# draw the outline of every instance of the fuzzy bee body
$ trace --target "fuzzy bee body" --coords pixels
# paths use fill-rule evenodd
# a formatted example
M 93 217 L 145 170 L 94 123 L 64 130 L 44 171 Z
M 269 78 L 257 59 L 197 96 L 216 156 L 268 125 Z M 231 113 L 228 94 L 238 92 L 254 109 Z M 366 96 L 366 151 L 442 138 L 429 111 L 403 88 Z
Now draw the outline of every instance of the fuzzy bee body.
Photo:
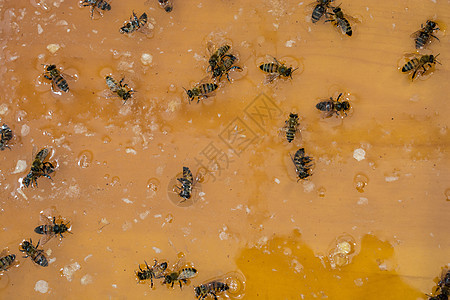
M 46 267 L 48 266 L 48 261 L 45 255 L 43 250 L 37 249 L 39 246 L 39 241 L 36 247 L 32 245 L 32 240 L 28 241 L 23 241 L 21 245 L 20 251 L 25 253 L 26 254 L 25 258 L 30 257 L 33 262 L 41 266 Z
M 146 269 L 142 269 L 140 265 L 139 266 L 139 271 L 136 271 L 135 273 L 137 277 L 139 282 L 144 281 L 150 279 L 151 283 L 151 287 L 153 287 L 153 278 L 158 279 L 158 278 L 162 278 L 164 277 L 164 273 L 167 268 L 167 262 L 165 262 L 158 264 L 156 260 L 153 262 L 155 262 L 153 266 L 151 267 L 150 268 L 146 261 L 145 263 L 146 265 Z
M 280 76 L 286 78 L 290 77 L 291 78 L 292 78 L 292 74 L 296 69 L 291 68 L 293 67 L 288 67 L 284 64 L 279 62 L 276 58 L 273 57 L 274 61 L 275 62 L 261 64 L 259 67 L 263 72 L 268 73 L 269 73 L 266 78 L 265 82 L 268 83 L 272 82 L 274 79 Z
M 440 30 L 437 23 L 433 21 L 429 20 L 428 19 L 424 27 L 423 23 L 422 25 L 422 29 L 419 30 L 412 34 L 411 36 L 415 38 L 415 45 L 416 49 L 420 49 L 424 48 L 424 46 L 430 42 L 431 42 L 431 38 L 436 38 L 434 39 L 440 40 L 434 34 L 433 35 L 434 31 Z
M 214 70 L 219 63 L 229 50 L 230 50 L 231 46 L 227 45 L 223 45 L 214 52 L 210 57 L 208 63 L 209 61 L 209 67 L 212 69 L 210 70 Z
M 119 31 L 123 34 L 125 33 L 129 34 L 139 29 L 144 26 L 147 22 L 147 15 L 148 14 L 144 13 L 138 18 L 134 11 L 133 10 L 132 16 L 131 16 L 129 21 L 126 22 L 124 26 L 121 27 Z
M 9 255 L 5 255 L 7 256 L 0 257 L 0 271 L 5 271 L 14 263 L 16 256 L 17 255 L 11 254 Z
M 412 70 L 414 70 L 414 71 L 411 78 L 413 80 L 415 79 L 417 75 L 426 73 L 427 71 L 437 63 L 439 63 L 440 62 L 436 59 L 439 54 L 435 56 L 433 55 L 423 55 L 419 58 L 415 57 L 408 61 L 402 68 L 402 72 L 408 72 Z
M 27 188 L 31 183 L 31 186 L 35 185 L 37 188 L 37 178 L 43 176 L 52 179 L 49 175 L 50 173 L 54 172 L 54 166 L 49 162 L 43 162 L 47 157 L 49 153 L 48 149 L 44 148 L 37 153 L 31 167 L 31 171 L 28 174 L 23 180 L 22 182 Z
M 13 137 L 13 133 L 9 126 L 5 124 L 3 124 L 0 128 L 0 150 L 4 150 L 6 148 L 10 148 L 7 144 L 12 138 Z
M 334 8 L 333 9 L 333 13 L 329 13 L 331 14 L 331 19 L 326 21 L 332 22 L 336 27 L 340 27 L 343 33 L 344 33 L 349 36 L 352 36 L 352 30 L 351 26 L 349 22 L 344 15 L 340 7 L 336 7 Z
M 80 3 L 83 7 L 90 6 L 91 8 L 91 19 L 93 16 L 94 11 L 98 11 L 101 15 L 101 11 L 107 11 L 111 10 L 111 6 L 107 1 L 103 0 L 84 0 Z
M 194 288 L 195 293 L 195 297 L 200 300 L 201 300 L 205 299 L 208 295 L 209 294 L 217 300 L 217 296 L 216 294 L 226 291 L 230 288 L 229 287 L 226 283 L 223 283 L 219 281 L 212 281 L 201 285 Z
M 173 10 L 173 5 L 172 0 L 158 0 L 158 1 L 160 5 L 165 11 L 169 13 L 170 12 Z
M 228 80 L 229 82 L 230 80 L 229 75 L 228 73 L 232 70 L 236 69 L 238 70 L 242 70 L 242 68 L 238 66 L 233 66 L 234 62 L 238 59 L 235 56 L 231 55 L 225 55 L 212 71 L 213 75 L 211 76 L 214 78 L 218 78 L 219 81 L 223 75 L 224 74 L 225 74 Z
M 298 114 L 290 113 L 288 120 L 285 121 L 285 124 L 284 129 L 286 132 L 286 138 L 289 143 L 290 143 L 294 140 L 295 136 L 295 134 L 299 131 L 298 128 L 299 122 L 298 124 L 299 119 Z
M 300 148 L 295 154 L 293 158 L 291 155 L 291 158 L 296 169 L 297 177 L 298 175 L 298 179 L 297 181 L 305 179 L 312 175 L 311 170 L 312 166 L 313 166 L 312 162 L 312 158 L 310 156 L 306 156 L 305 153 L 304 148 Z
M 329 117 L 336 113 L 336 115 L 343 114 L 347 115 L 347 111 L 351 108 L 349 101 L 345 100 L 346 101 L 340 101 L 340 99 L 342 95 L 342 93 L 340 93 L 335 101 L 331 96 L 328 100 L 322 101 L 316 104 L 316 108 L 321 111 L 324 112 L 324 117 Z
M 198 104 L 200 102 L 200 98 L 207 98 L 209 94 L 216 90 L 218 87 L 218 85 L 213 83 L 204 83 L 199 85 L 198 85 L 190 90 L 185 90 L 189 98 L 189 103 L 195 99 L 196 98 L 197 98 L 197 102 Z
M 184 199 L 180 202 L 183 202 L 191 198 L 192 189 L 193 187 L 194 181 L 192 173 L 188 167 L 183 167 L 183 177 L 176 179 L 181 183 L 181 187 L 176 186 L 178 190 L 179 188 L 179 196 L 183 198 Z
M 184 268 L 178 271 L 171 272 L 164 276 L 164 281 L 161 283 L 171 285 L 172 289 L 173 287 L 175 282 L 178 281 L 180 286 L 180 289 L 182 289 L 182 283 L 186 284 L 188 279 L 193 277 L 196 276 L 197 270 L 194 268 Z
M 313 24 L 319 21 L 325 13 L 326 16 L 327 14 L 327 8 L 331 7 L 330 6 L 330 3 L 335 0 L 316 0 L 317 4 L 314 9 L 311 16 Z
M 41 215 L 41 221 L 42 219 L 46 224 L 38 226 L 33 230 L 38 234 L 40 234 L 44 235 L 41 239 L 40 241 L 43 246 L 48 240 L 49 240 L 56 235 L 58 235 L 62 238 L 64 238 L 62 234 L 67 232 L 68 233 L 72 234 L 73 233 L 69 231 L 70 225 L 69 223 L 56 223 L 56 219 L 54 216 L 51 223 L 49 219 L 49 218 L 43 215 Z
M 67 81 L 65 80 L 60 72 L 54 64 L 50 64 L 52 65 L 45 65 L 45 68 L 44 77 L 52 82 L 52 90 L 54 91 L 58 89 L 67 92 L 69 91 L 69 87 Z
M 135 91 L 128 86 L 127 84 L 123 84 L 124 78 L 121 79 L 118 84 L 111 76 L 106 76 L 105 78 L 107 86 L 108 86 L 111 91 L 112 92 L 116 94 L 122 99 L 124 100 L 124 104 L 128 99 L 132 98 L 132 96 Z

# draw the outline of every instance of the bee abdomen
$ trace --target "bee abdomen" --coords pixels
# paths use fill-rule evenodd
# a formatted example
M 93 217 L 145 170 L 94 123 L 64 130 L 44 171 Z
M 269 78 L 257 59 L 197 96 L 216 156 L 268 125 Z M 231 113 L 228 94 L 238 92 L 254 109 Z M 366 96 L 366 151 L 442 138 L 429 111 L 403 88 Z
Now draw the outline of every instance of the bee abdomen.
M 402 68 L 402 72 L 406 72 L 412 70 L 419 62 L 420 61 L 416 58 L 413 58 L 413 59 L 407 62 Z
M 416 49 L 418 49 L 423 48 L 423 47 L 427 41 L 429 37 L 429 35 L 424 32 L 421 32 L 419 36 L 417 37 L 416 42 Z
M 325 6 L 318 4 L 314 9 L 312 15 L 312 22 L 315 23 L 320 20 L 320 19 L 323 15 L 325 12 Z
M 265 72 L 268 73 L 273 73 L 277 72 L 278 68 L 278 65 L 274 63 L 267 63 L 260 65 L 260 69 Z
M 61 77 L 63 76 L 59 76 L 55 78 L 55 83 L 61 90 L 65 92 L 69 91 L 69 88 L 67 82 L 64 78 Z
M 14 261 L 16 257 L 14 254 L 11 254 L 4 257 L 0 258 L 0 270 L 6 270 Z
M 317 109 L 323 111 L 332 111 L 334 107 L 333 101 L 324 101 L 317 103 L 316 106 Z
M 216 84 L 210 83 L 205 83 L 199 86 L 200 93 L 202 94 L 202 95 L 210 93 L 217 89 L 218 86 Z
M 347 19 L 343 18 L 341 19 L 339 20 L 341 20 L 341 24 L 340 25 L 343 30 L 348 36 L 352 36 L 352 29 L 350 24 Z
M 46 234 L 51 232 L 52 230 L 51 226 L 47 225 L 42 225 L 37 227 L 33 230 L 37 233 L 40 234 Z
M 43 253 L 43 251 L 42 250 L 38 250 L 38 254 L 37 255 L 34 259 L 33 261 L 37 264 L 43 267 L 47 267 L 48 266 L 48 262 L 47 259 Z
M 102 10 L 108 10 L 108 12 L 111 8 L 111 5 L 105 1 L 103 0 L 102 0 L 98 2 L 97 7 Z

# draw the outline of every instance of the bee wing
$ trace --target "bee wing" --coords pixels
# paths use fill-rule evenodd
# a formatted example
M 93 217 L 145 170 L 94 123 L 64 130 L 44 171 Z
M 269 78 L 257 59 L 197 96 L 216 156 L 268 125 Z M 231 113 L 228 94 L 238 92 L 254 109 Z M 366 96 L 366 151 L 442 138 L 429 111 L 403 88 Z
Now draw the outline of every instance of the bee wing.
M 214 44 L 210 41 L 208 41 L 207 44 L 207 50 L 211 56 L 214 53 L 215 49 L 215 48 Z
M 279 62 L 275 57 L 271 55 L 267 55 L 267 57 L 273 60 L 273 62 L 279 65 L 281 65 L 283 64 Z
M 351 21 L 355 23 L 361 23 L 361 20 L 358 18 L 345 14 L 344 13 L 344 17 L 349 21 Z
M 7 249 L 6 248 L 4 249 L 0 252 L 0 258 L 6 256 L 7 252 Z
M 49 240 L 55 236 L 55 233 L 54 232 L 50 232 L 50 233 L 45 234 L 41 237 L 40 241 L 40 245 L 42 245 L 46 244 Z
M 278 77 L 281 75 L 277 72 L 277 73 L 268 74 L 265 79 L 264 83 L 267 84 L 271 83 L 272 82 Z
M 53 223 L 50 217 L 44 214 L 43 210 L 40 214 L 40 221 L 47 224 L 43 224 L 46 225 L 53 225 Z
M 422 29 L 421 29 L 419 30 L 418 30 L 411 34 L 410 37 L 415 39 L 415 38 L 419 37 L 420 33 L 421 35 Z
M 334 111 L 332 110 L 328 111 L 322 111 L 321 116 L 323 118 L 327 118 L 331 117 L 334 113 Z

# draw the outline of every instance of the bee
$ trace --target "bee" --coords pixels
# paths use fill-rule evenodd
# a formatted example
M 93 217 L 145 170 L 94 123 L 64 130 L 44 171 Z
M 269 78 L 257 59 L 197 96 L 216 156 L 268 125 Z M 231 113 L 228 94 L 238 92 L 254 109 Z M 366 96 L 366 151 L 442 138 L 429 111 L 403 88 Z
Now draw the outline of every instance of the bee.
M 183 86 L 183 88 L 186 92 L 189 98 L 189 103 L 192 101 L 196 98 L 197 98 L 197 103 L 201 102 L 200 101 L 200 98 L 207 98 L 209 94 L 216 90 L 218 87 L 218 85 L 213 83 L 204 83 L 196 86 L 190 90 L 186 90 Z
M 336 113 L 336 115 L 343 114 L 347 116 L 347 112 L 350 108 L 351 107 L 349 101 L 345 100 L 346 101 L 340 101 L 340 99 L 342 95 L 342 93 L 340 93 L 335 101 L 331 96 L 328 100 L 322 101 L 316 104 L 316 108 L 321 111 L 324 112 L 324 117 L 329 117 Z
M 7 142 L 11 140 L 13 136 L 13 133 L 9 126 L 5 124 L 3 124 L 0 128 L 0 150 L 4 150 L 6 148 L 12 149 L 7 145 Z
M 331 17 L 332 18 L 326 21 L 327 22 L 332 22 L 336 27 L 340 27 L 343 33 L 349 36 L 352 36 L 352 29 L 350 24 L 346 17 L 342 11 L 340 7 L 336 7 L 334 8 L 333 9 L 333 13 L 330 13 Z
M 6 253 L 6 249 L 0 253 L 0 271 L 5 271 L 10 267 L 11 267 L 15 260 L 16 256 L 16 255 L 13 254 L 5 255 Z
M 330 3 L 334 1 L 335 0 L 316 0 L 316 4 L 317 3 L 312 13 L 311 19 L 312 17 L 312 22 L 315 23 L 319 21 L 325 13 L 326 17 L 328 15 L 327 10 L 329 7 L 330 9 Z
M 31 170 L 27 176 L 23 179 L 23 183 L 27 188 L 31 184 L 33 187 L 33 182 L 37 188 L 37 178 L 43 176 L 50 179 L 52 178 L 48 175 L 54 171 L 54 166 L 49 162 L 43 162 L 47 157 L 49 153 L 48 149 L 44 148 L 37 153 L 31 167 Z
M 208 63 L 209 61 L 209 67 L 211 68 L 212 72 L 220 62 L 222 59 L 230 49 L 231 47 L 228 45 L 223 45 L 214 52 L 210 57 Z M 231 56 L 233 55 L 228 55 Z
M 415 79 L 417 75 L 421 74 L 422 76 L 424 74 L 432 67 L 437 63 L 442 64 L 436 59 L 439 55 L 438 53 L 436 56 L 432 55 L 423 55 L 419 58 L 415 57 L 408 61 L 402 68 L 402 72 L 408 72 L 414 69 L 414 71 L 411 78 L 413 80 Z
M 286 134 L 286 138 L 289 143 L 291 143 L 292 142 L 294 138 L 296 133 L 299 132 L 298 125 L 299 127 L 299 119 L 298 114 L 290 113 L 288 120 L 285 121 L 285 125 L 283 129 L 285 130 Z
M 281 63 L 274 57 L 273 56 L 274 62 L 261 64 L 259 67 L 263 72 L 269 73 L 266 78 L 265 83 L 270 83 L 276 78 L 280 76 L 285 77 L 285 78 L 290 77 L 292 80 L 292 73 L 299 68 L 294 69 L 291 67 L 288 68 L 285 64 Z
M 421 26 L 421 29 L 415 32 L 411 35 L 415 40 L 415 45 L 416 49 L 422 49 L 427 43 L 431 42 L 431 37 L 435 38 L 438 40 L 440 39 L 434 35 L 433 34 L 434 31 L 440 30 L 441 29 L 437 26 L 439 25 L 433 21 L 429 20 L 428 19 L 424 27 L 423 23 Z
M 208 295 L 209 294 L 213 296 L 215 300 L 217 300 L 217 295 L 215 294 L 223 292 L 229 289 L 229 286 L 225 283 L 223 283 L 219 281 L 212 281 L 207 283 L 206 283 L 196 287 L 194 287 L 195 295 L 197 299 L 201 300 L 205 299 Z
M 154 260 L 154 265 L 150 268 L 146 261 L 145 260 L 146 267 L 147 268 L 143 270 L 139 264 L 139 271 L 136 271 L 135 273 L 138 279 L 138 282 L 150 279 L 151 281 L 151 288 L 153 288 L 153 278 L 157 279 L 162 278 L 164 277 L 164 273 L 167 268 L 167 262 L 165 262 L 158 264 L 156 260 Z
M 212 77 L 214 78 L 218 78 L 219 82 L 223 74 L 226 74 L 228 81 L 230 81 L 229 74 L 228 74 L 231 70 L 235 69 L 242 70 L 242 68 L 238 66 L 233 66 L 234 62 L 238 59 L 235 56 L 231 55 L 226 55 L 221 59 L 220 63 L 216 65 L 216 66 L 212 71 Z
M 169 13 L 170 12 L 173 10 L 173 5 L 172 0 L 158 0 L 158 1 L 160 5 L 165 11 Z
M 42 214 L 41 215 L 41 221 L 47 224 L 37 226 L 34 230 L 37 234 L 41 234 L 45 235 L 41 238 L 40 242 L 43 245 L 53 237 L 59 234 L 61 238 L 64 238 L 62 234 L 66 232 L 71 234 L 73 233 L 69 231 L 70 226 L 69 222 L 67 223 L 56 223 L 56 219 L 54 216 L 52 221 L 48 220 L 50 219 Z
M 133 11 L 129 21 L 126 22 L 125 25 L 120 28 L 120 33 L 126 33 L 128 34 L 133 32 L 139 29 L 144 26 L 147 22 L 147 15 L 148 14 L 144 13 L 138 18 L 134 11 Z
M 91 6 L 91 18 L 93 18 L 93 16 L 94 10 L 101 14 L 102 14 L 101 11 L 97 10 L 98 9 L 105 11 L 109 11 L 111 8 L 111 6 L 107 1 L 103 0 L 83 0 L 81 3 L 82 7 Z
M 67 92 L 69 91 L 69 87 L 67 81 L 66 81 L 61 73 L 54 64 L 50 64 L 52 65 L 45 65 L 45 71 L 43 75 L 44 77 L 52 82 L 52 90 L 54 91 L 58 89 Z
M 192 173 L 188 167 L 183 167 L 183 177 L 176 179 L 181 183 L 181 187 L 175 187 L 180 190 L 179 194 L 178 195 L 184 199 L 181 202 L 187 201 L 186 200 L 191 198 L 192 189 L 193 187 L 194 181 Z
M 32 261 L 37 264 L 44 267 L 48 266 L 48 262 L 43 250 L 37 249 L 39 246 L 39 241 L 36 246 L 37 247 L 33 246 L 33 244 L 31 238 L 29 242 L 25 240 L 22 242 L 20 250 L 21 252 L 25 252 L 26 256 L 23 258 L 31 257 Z
M 124 100 L 124 103 L 129 99 L 133 96 L 132 95 L 135 91 L 132 89 L 126 84 L 122 84 L 124 80 L 124 78 L 121 79 L 118 84 L 111 76 L 107 76 L 105 77 L 106 83 L 107 85 L 112 92 L 117 94 L 120 98 Z
M 443 294 L 447 296 L 449 296 L 450 294 L 450 270 L 444 270 L 441 276 L 441 278 L 439 282 L 438 283 L 438 287 L 436 291 L 436 292 L 440 291 L 442 295 Z
M 175 282 L 178 281 L 180 286 L 180 289 L 182 289 L 182 283 L 183 283 L 187 284 L 187 280 L 192 277 L 196 276 L 197 270 L 194 268 L 183 268 L 182 270 L 176 271 L 171 272 L 164 276 L 164 280 L 161 284 L 171 284 L 172 289 L 173 287 Z
M 302 179 L 306 179 L 313 174 L 311 174 L 311 169 L 313 165 L 312 163 L 312 159 L 310 156 L 306 156 L 305 153 L 304 148 L 300 148 L 295 154 L 293 158 L 291 155 L 291 158 L 294 164 L 298 178 L 297 182 Z

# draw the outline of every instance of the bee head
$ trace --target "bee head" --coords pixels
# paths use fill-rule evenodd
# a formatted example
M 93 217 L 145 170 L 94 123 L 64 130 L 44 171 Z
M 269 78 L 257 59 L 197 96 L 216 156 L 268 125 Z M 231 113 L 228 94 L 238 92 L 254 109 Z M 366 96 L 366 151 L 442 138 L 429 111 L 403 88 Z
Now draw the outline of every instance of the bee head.
M 292 118 L 298 118 L 298 114 L 290 113 L 289 117 Z
M 432 28 L 433 28 L 437 27 L 437 23 L 433 22 L 435 21 L 428 20 L 427 23 L 427 25 L 431 27 Z
M 56 65 L 52 64 L 51 65 L 47 65 L 46 67 L 46 71 L 52 71 L 52 70 L 56 69 Z
M 21 251 L 26 251 L 29 247 L 30 249 L 31 243 L 25 240 L 25 241 L 22 242 L 21 247 Z
M 341 104 L 341 106 L 343 110 L 347 110 L 350 109 L 350 105 L 348 101 L 343 101 Z
M 186 90 L 183 86 L 183 88 L 186 92 L 189 98 L 193 98 L 194 95 L 193 94 L 192 90 Z
M 172 11 L 173 7 L 171 6 L 167 6 L 163 9 L 167 12 L 168 12 L 168 13 Z

